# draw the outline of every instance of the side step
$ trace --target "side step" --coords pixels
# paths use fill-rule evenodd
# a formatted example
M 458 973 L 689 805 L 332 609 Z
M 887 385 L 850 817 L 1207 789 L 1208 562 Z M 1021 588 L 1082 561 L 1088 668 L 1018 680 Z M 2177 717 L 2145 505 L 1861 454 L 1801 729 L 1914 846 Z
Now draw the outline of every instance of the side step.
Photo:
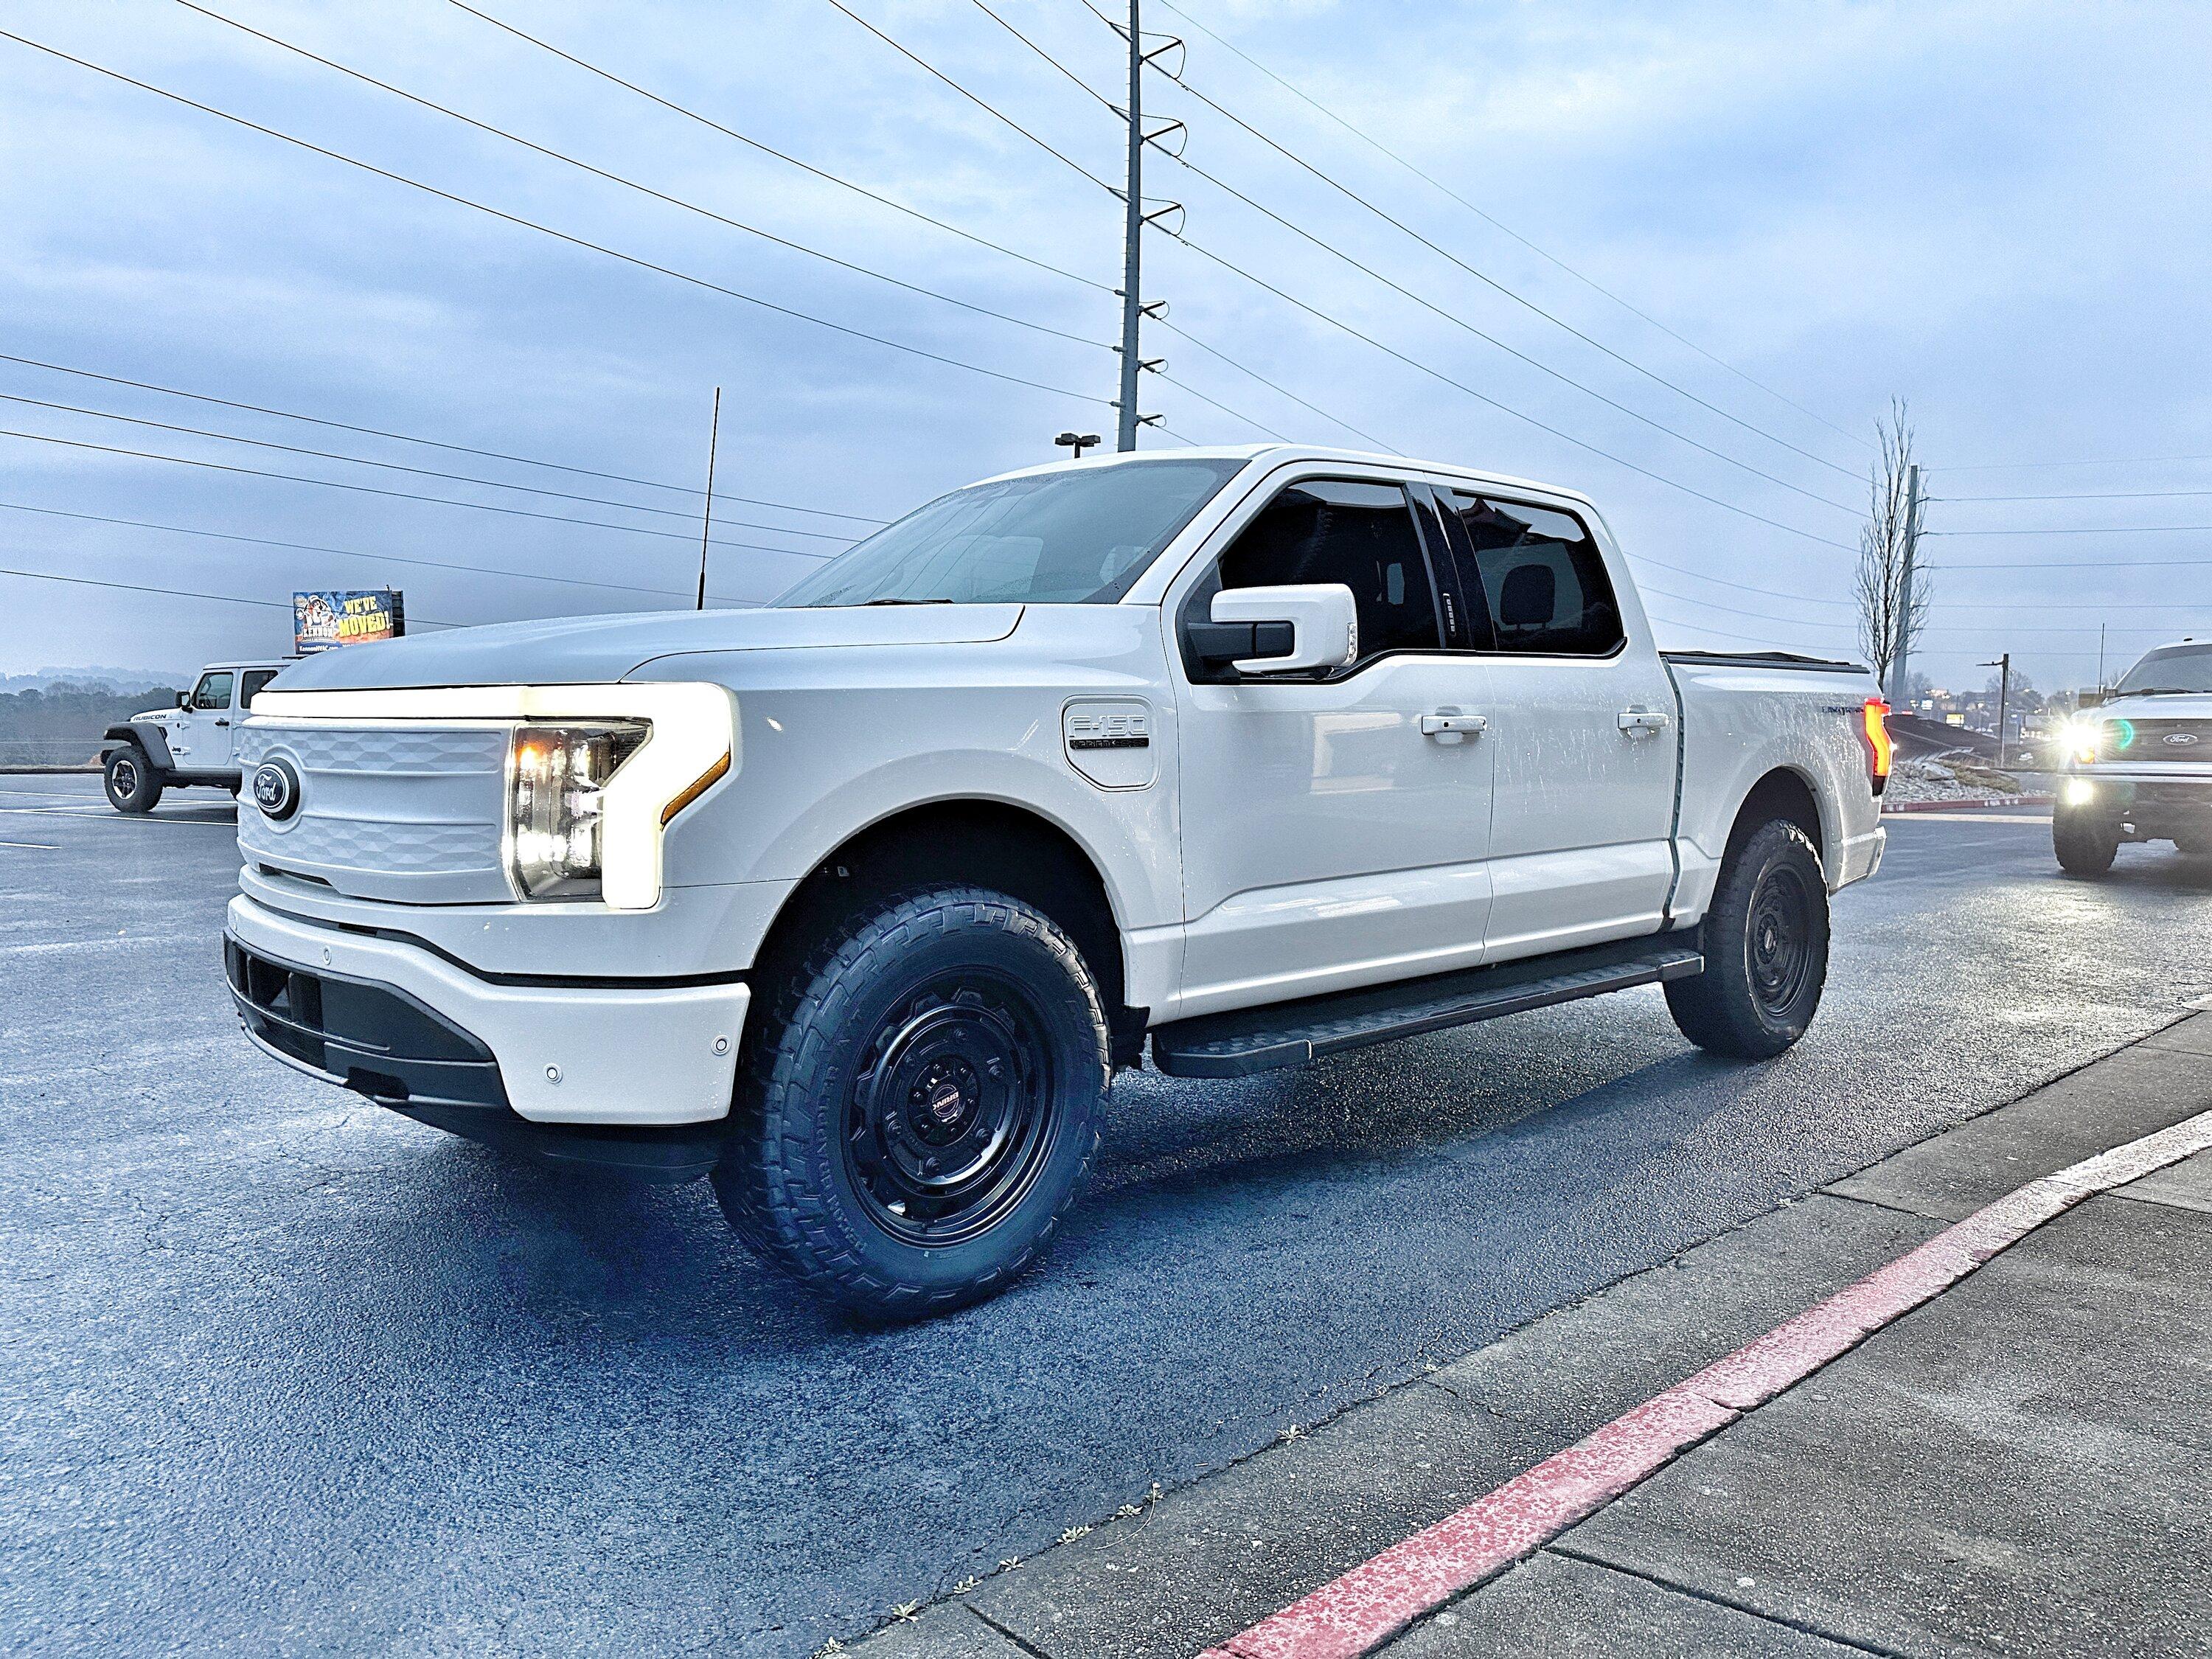
M 1688 943 L 1643 938 L 1545 957 L 1169 1024 L 1152 1032 L 1152 1061 L 1163 1073 L 1181 1077 L 1231 1078 L 1307 1063 L 1319 1057 L 1395 1039 L 1700 973 L 1705 963 L 1691 933 Z

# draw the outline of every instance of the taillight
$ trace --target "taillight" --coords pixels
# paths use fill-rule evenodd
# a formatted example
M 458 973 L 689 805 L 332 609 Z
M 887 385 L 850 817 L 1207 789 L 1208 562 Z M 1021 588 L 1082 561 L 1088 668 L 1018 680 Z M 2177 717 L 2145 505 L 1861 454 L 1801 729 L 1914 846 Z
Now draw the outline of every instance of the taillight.
M 1862 737 L 1867 749 L 1872 793 L 1878 796 L 1883 793 L 1893 767 L 1893 744 L 1885 720 L 1891 711 L 1886 702 L 1878 696 L 1867 699 L 1862 708 Z

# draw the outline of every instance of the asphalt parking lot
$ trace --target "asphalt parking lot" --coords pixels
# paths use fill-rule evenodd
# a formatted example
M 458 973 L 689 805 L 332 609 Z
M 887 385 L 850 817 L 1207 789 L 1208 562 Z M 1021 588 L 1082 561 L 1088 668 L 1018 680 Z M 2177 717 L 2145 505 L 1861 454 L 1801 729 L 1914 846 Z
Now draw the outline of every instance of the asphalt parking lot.
M 1569 1006 L 1233 1085 L 1122 1079 L 1097 1180 L 1046 1268 L 997 1303 L 915 1330 L 856 1331 L 795 1298 L 734 1244 L 703 1186 L 659 1190 L 514 1164 L 292 1074 L 250 1051 L 228 1009 L 216 944 L 235 869 L 228 803 L 185 793 L 143 821 L 115 817 L 89 778 L 0 777 L 0 1647 L 30 1652 L 708 1650 L 803 1656 L 1146 1496 L 1242 1457 L 1279 1437 L 2160 1026 L 2211 988 L 2212 864 L 2130 848 L 2106 883 L 2060 878 L 2042 824 L 1928 815 L 1895 822 L 1883 873 L 1841 897 L 1827 1001 L 1808 1041 L 1777 1062 L 1741 1069 L 1699 1056 L 1676 1036 L 1655 990 Z

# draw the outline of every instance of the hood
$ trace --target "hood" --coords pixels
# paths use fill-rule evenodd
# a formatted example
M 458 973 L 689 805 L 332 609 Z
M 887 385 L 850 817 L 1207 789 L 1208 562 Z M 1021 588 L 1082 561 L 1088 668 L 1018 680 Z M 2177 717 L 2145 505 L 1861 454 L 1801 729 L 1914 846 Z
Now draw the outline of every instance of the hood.
M 674 654 L 781 649 L 980 643 L 1011 635 L 1023 613 L 1020 605 L 929 605 L 658 611 L 638 614 L 548 619 L 447 630 L 386 642 L 328 649 L 285 670 L 272 688 L 282 690 L 375 690 L 483 684 L 610 683 L 621 680 L 650 660 Z
M 2134 695 L 2118 697 L 2081 713 L 2081 718 L 2089 720 L 2212 720 L 2212 693 L 2174 693 L 2160 695 Z

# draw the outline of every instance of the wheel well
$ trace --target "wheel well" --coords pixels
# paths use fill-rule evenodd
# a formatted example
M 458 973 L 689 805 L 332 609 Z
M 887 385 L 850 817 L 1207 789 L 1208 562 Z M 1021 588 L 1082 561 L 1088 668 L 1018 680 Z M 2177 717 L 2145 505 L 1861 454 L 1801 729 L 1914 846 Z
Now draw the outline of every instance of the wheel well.
M 862 908 L 891 892 L 924 885 L 974 884 L 1002 892 L 1037 908 L 1065 930 L 1095 976 L 1114 1040 L 1116 1063 L 1133 1064 L 1142 1042 L 1146 1012 L 1126 1007 L 1121 933 L 1103 879 L 1090 857 L 1064 830 L 1024 809 L 987 801 L 956 801 L 908 809 L 860 831 L 826 856 L 785 902 L 757 956 L 756 972 L 788 972 L 817 939 Z
M 1732 854 L 1739 844 L 1761 824 L 1778 819 L 1796 824 L 1810 841 L 1816 853 L 1825 856 L 1822 823 L 1817 798 L 1802 775 L 1789 769 L 1778 769 L 1762 776 L 1746 796 L 1730 830 L 1728 850 Z

